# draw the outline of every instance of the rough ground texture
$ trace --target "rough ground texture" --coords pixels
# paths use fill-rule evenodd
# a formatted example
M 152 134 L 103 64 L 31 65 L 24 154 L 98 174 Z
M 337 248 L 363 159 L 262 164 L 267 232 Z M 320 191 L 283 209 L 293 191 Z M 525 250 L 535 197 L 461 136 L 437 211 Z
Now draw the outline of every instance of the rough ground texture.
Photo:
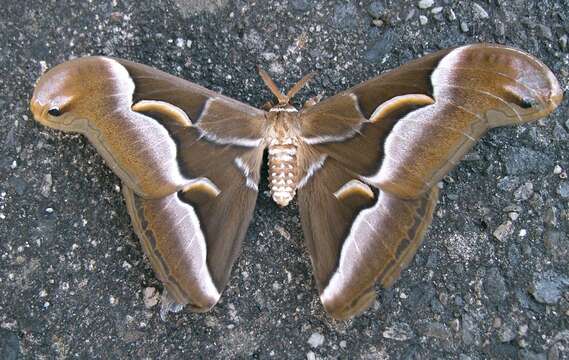
M 310 71 L 318 69 L 319 75 L 299 99 L 321 93 L 330 95 L 420 55 L 446 47 L 481 41 L 510 44 L 536 55 L 552 68 L 566 90 L 569 79 L 569 3 L 565 0 L 484 0 L 328 1 L 288 0 L 264 1 L 223 0 L 1 1 L 0 21 L 0 321 L 0 359 L 35 358 L 213 358 L 245 358 L 484 359 L 488 358 L 569 359 L 569 181 L 568 110 L 567 101 L 548 119 L 524 127 L 492 130 L 445 180 L 437 215 L 418 255 L 393 288 L 381 292 L 376 306 L 350 322 L 331 322 L 318 301 L 295 204 L 281 211 L 270 201 L 266 181 L 262 183 L 256 213 L 230 283 L 218 305 L 209 314 L 178 313 L 161 322 L 151 291 L 162 291 L 132 231 L 117 179 L 84 138 L 46 129 L 34 123 L 27 107 L 34 83 L 43 70 L 75 56 L 101 54 L 141 61 L 259 107 L 270 95 L 254 71 L 258 63 L 288 86 Z

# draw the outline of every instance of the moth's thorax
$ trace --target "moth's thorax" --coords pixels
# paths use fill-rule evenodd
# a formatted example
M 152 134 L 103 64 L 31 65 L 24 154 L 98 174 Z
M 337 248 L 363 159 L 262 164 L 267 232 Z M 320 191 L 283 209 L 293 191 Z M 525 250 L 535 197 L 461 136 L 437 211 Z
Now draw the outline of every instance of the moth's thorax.
M 273 200 L 280 206 L 286 206 L 294 198 L 298 182 L 298 167 L 297 152 L 299 143 L 298 139 L 299 135 L 298 112 L 294 107 L 287 105 L 272 108 L 267 115 L 268 128 L 267 129 L 266 140 L 268 145 L 269 185 Z

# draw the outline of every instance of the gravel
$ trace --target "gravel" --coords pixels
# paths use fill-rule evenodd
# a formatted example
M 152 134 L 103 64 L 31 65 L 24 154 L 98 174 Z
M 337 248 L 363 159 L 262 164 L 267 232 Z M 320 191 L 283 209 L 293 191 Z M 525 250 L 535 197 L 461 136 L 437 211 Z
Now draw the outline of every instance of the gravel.
M 382 334 L 384 338 L 389 339 L 400 341 L 406 341 L 414 337 L 414 333 L 410 327 L 407 323 L 395 323 L 391 325 L 388 325 L 385 329 Z
M 18 359 L 21 352 L 20 348 L 19 339 L 17 334 L 11 331 L 4 329 L 0 329 L 0 354 L 4 360 L 14 360 Z
M 502 275 L 499 269 L 494 266 L 487 271 L 484 283 L 484 289 L 489 299 L 491 304 L 500 305 L 506 298 L 507 294 L 507 290 L 504 277 Z
M 527 172 L 544 174 L 552 169 L 554 164 L 550 154 L 537 151 L 527 147 L 515 147 L 513 148 L 508 148 L 502 151 L 502 156 L 506 169 L 507 175 L 512 175 L 527 174 Z
M 505 43 L 535 54 L 555 72 L 565 90 L 569 81 L 569 18 L 565 0 L 466 1 L 384 0 L 342 1 L 302 0 L 48 1 L 32 0 L 22 3 L 4 0 L 0 17 L 0 123 L 0 351 L 0 359 L 73 358 L 206 358 L 413 359 L 451 358 L 479 360 L 488 358 L 569 359 L 569 338 L 563 335 L 569 326 L 568 250 L 569 210 L 566 170 L 569 166 L 567 101 L 547 120 L 518 127 L 491 130 L 473 149 L 472 155 L 445 178 L 435 218 L 416 257 L 391 289 L 378 290 L 378 300 L 372 308 L 352 321 L 333 321 L 325 314 L 314 288 L 310 261 L 305 251 L 297 204 L 281 210 L 270 201 L 266 179 L 261 182 L 257 207 L 240 256 L 220 303 L 209 313 L 198 314 L 182 311 L 161 321 L 156 297 L 163 289 L 151 269 L 132 230 L 117 179 L 85 138 L 44 128 L 32 121 L 28 106 L 34 83 L 44 70 L 73 57 L 96 54 L 126 58 L 153 66 L 260 108 L 271 96 L 255 72 L 256 64 L 271 71 L 285 89 L 314 69 L 319 75 L 297 97 L 298 104 L 316 94 L 331 95 L 417 57 L 447 47 L 481 41 Z
M 546 271 L 548 272 L 534 274 L 534 279 L 530 286 L 529 290 L 538 302 L 548 304 L 556 304 L 560 299 L 562 295 L 562 291 L 565 289 L 569 289 L 569 277 L 558 274 L 552 271 Z

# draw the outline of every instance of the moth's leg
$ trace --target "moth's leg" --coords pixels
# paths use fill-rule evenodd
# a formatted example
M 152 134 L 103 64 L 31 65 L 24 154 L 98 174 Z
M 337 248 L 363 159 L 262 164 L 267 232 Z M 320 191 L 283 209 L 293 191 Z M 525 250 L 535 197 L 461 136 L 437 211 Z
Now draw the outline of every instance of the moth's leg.
M 313 106 L 320 102 L 323 97 L 323 94 L 319 94 L 317 95 L 312 97 L 305 101 L 303 108 L 308 108 Z

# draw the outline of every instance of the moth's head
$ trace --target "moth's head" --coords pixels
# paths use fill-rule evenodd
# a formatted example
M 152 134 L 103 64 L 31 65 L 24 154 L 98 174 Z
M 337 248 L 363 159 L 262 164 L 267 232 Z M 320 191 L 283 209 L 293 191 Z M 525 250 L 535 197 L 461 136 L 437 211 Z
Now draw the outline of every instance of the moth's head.
M 305 76 L 300 80 L 288 91 L 286 95 L 281 92 L 268 73 L 259 67 L 257 69 L 260 76 L 274 96 L 278 99 L 278 103 L 270 108 L 269 112 L 299 112 L 295 107 L 291 105 L 291 101 L 294 96 L 315 76 L 315 73 L 313 72 Z
M 56 66 L 40 77 L 36 84 L 30 103 L 30 108 L 36 121 L 46 126 L 66 131 L 81 131 L 79 123 L 84 123 L 86 119 L 97 118 L 97 114 L 107 108 L 111 108 L 116 102 L 112 95 L 121 91 L 116 89 L 121 69 L 126 72 L 122 66 L 112 60 L 99 57 L 86 57 L 72 60 Z

